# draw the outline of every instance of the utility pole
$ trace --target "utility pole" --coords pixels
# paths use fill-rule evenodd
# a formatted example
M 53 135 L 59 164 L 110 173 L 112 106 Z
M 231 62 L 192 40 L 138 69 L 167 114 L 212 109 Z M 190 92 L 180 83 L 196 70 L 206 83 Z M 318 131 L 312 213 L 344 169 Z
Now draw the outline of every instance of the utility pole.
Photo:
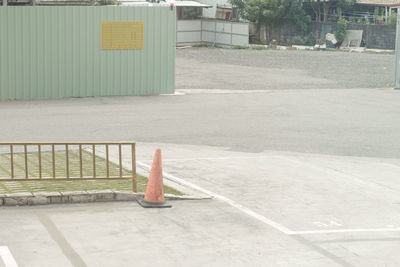
M 2 0 L 3 2 L 3 6 L 7 6 L 8 3 L 6 2 L 9 0 Z
M 395 54 L 395 89 L 400 89 L 400 11 L 398 7 L 397 12 L 396 31 L 396 35 Z

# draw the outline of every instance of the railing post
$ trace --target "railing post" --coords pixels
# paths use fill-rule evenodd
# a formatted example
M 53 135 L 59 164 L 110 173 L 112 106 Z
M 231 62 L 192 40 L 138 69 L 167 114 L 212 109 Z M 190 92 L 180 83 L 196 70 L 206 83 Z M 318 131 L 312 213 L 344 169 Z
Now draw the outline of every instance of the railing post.
M 39 179 L 42 179 L 42 165 L 41 150 L 41 146 L 42 145 L 38 144 L 38 153 L 39 169 Z
M 106 172 L 107 178 L 110 178 L 109 167 L 109 144 L 106 144 Z
M 56 145 L 52 144 L 52 169 L 53 179 L 56 179 L 56 175 L 55 164 L 55 146 Z
M 96 163 L 95 148 L 95 144 L 92 144 L 92 148 L 93 160 L 93 178 L 96 178 Z
M 27 150 L 27 146 L 28 145 L 24 144 L 24 152 L 25 168 L 25 178 L 28 179 L 28 165 Z
M 400 89 L 400 9 L 398 9 L 397 16 L 396 26 L 395 51 L 395 89 Z
M 118 144 L 119 150 L 119 173 L 121 179 L 122 176 L 122 149 L 121 144 Z
M 67 179 L 70 178 L 69 171 L 69 145 L 67 144 L 65 144 L 66 154 L 66 177 Z
M 131 145 L 132 161 L 132 168 L 133 184 L 133 191 L 136 192 L 137 192 L 137 188 L 136 175 L 136 157 L 135 144 L 133 144 Z
M 83 178 L 83 174 L 82 161 L 82 144 L 79 144 L 79 154 L 80 170 L 80 176 L 81 180 Z
M 13 146 L 11 143 L 10 148 L 10 156 L 11 172 L 11 178 L 14 179 L 14 162 L 13 158 L 14 158 Z

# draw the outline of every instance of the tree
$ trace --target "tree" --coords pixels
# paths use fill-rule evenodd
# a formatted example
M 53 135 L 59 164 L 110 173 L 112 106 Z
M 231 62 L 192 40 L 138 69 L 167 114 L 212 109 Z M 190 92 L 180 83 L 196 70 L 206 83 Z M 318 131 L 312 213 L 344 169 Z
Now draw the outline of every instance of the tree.
M 338 42 L 338 46 L 339 45 L 344 41 L 346 35 L 347 25 L 347 21 L 342 17 L 341 17 L 338 22 L 338 28 L 336 32 L 334 33 L 335 37 Z
M 354 5 L 355 0 L 309 0 L 309 2 L 308 2 L 315 14 L 315 21 L 320 22 L 321 22 L 323 18 L 323 22 L 327 22 L 328 20 L 329 10 L 331 7 L 335 7 L 340 9 L 344 9 L 344 10 L 348 9 Z
M 238 8 L 240 16 L 243 18 L 256 23 L 258 27 L 263 24 L 273 24 L 278 23 L 284 21 L 290 21 L 294 23 L 299 26 L 301 30 L 306 31 L 309 23 L 311 21 L 310 16 L 306 15 L 300 4 L 299 0 L 229 0 L 232 5 Z

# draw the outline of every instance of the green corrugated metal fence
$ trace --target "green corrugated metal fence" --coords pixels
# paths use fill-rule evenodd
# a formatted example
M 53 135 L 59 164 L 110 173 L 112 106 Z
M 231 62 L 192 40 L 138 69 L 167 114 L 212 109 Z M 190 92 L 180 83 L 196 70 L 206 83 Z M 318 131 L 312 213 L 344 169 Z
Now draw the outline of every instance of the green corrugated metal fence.
M 174 92 L 175 76 L 175 9 L 165 6 L 143 7 L 123 7 L 119 6 L 93 7 L 74 6 L 52 7 L 39 6 L 19 7 L 0 7 L 0 100 L 98 96 L 125 95 L 153 95 Z M 101 50 L 101 25 L 102 21 L 144 21 L 144 44 L 143 49 L 131 50 Z

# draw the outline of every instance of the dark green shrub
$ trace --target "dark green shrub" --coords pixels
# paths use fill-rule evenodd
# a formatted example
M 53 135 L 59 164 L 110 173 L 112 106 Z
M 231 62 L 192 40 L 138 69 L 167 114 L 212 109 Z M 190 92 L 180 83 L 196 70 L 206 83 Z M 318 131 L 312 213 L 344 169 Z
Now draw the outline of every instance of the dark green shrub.
M 347 22 L 343 17 L 339 19 L 338 24 L 338 28 L 336 32 L 334 33 L 335 37 L 338 42 L 338 45 L 340 45 L 343 41 L 346 35 L 347 26 Z

